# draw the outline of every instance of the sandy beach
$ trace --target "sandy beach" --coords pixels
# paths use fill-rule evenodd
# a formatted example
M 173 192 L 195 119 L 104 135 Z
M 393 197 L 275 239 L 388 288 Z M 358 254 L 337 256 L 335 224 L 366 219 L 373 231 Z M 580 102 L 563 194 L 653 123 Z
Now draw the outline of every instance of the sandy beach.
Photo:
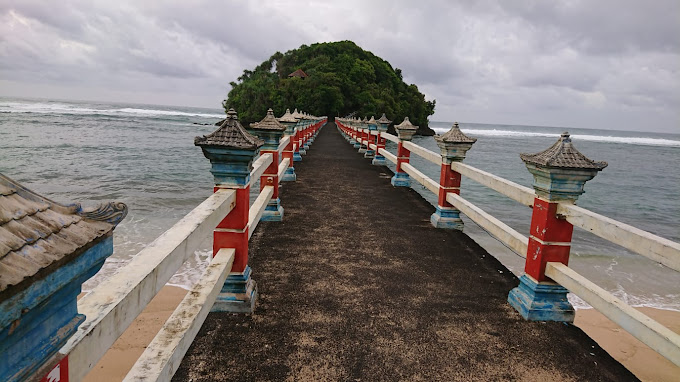
M 680 380 L 680 367 L 676 366 L 639 341 L 620 327 L 612 322 L 596 310 L 592 309 L 577 310 L 575 325 L 582 329 L 613 357 L 621 363 L 643 381 L 668 382 L 676 382 Z M 650 308 L 637 308 L 642 312 L 675 332 L 680 333 L 680 312 Z
M 117 340 L 113 346 L 87 376 L 84 381 L 89 382 L 106 382 L 121 381 L 179 303 L 186 294 L 185 289 L 166 285 L 125 333 Z M 575 325 L 583 330 L 614 357 L 643 381 L 666 382 L 677 382 L 680 375 L 680 367 L 676 366 L 640 342 L 594 309 L 577 310 Z M 680 332 L 680 312 L 650 308 L 639 308 L 639 310 L 676 332 Z

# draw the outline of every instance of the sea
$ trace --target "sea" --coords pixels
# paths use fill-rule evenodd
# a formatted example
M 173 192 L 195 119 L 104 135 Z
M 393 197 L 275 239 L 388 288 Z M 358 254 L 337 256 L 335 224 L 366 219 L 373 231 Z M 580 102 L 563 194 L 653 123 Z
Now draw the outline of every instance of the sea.
M 114 232 L 114 252 L 97 275 L 83 286 L 86 292 L 130 261 L 137 253 L 209 196 L 213 185 L 209 162 L 193 143 L 194 136 L 211 133 L 225 112 L 221 109 L 133 104 L 9 98 L 0 98 L 0 173 L 59 203 L 78 202 L 85 206 L 113 200 L 126 202 L 130 213 Z M 591 159 L 608 162 L 608 166 L 587 184 L 577 204 L 597 213 L 680 243 L 680 134 L 554 127 L 488 124 L 460 122 L 462 131 L 477 140 L 465 159 L 465 163 L 531 188 L 532 178 L 518 154 L 539 152 L 553 144 L 563 132 L 568 131 L 576 148 Z M 579 229 L 575 229 L 569 266 L 631 305 L 680 311 L 680 273 Z M 464 177 L 460 195 L 521 233 L 528 233 L 532 210 Z M 497 258 L 513 273 L 522 274 L 524 260 L 466 217 L 465 232 Z M 200 276 L 210 257 L 210 237 L 171 280 L 170 284 L 188 289 Z M 411 163 L 433 179 L 438 180 L 439 167 L 413 155 Z M 415 137 L 414 142 L 437 153 L 438 149 L 432 137 Z M 440 134 L 451 128 L 453 122 L 431 122 L 431 127 Z M 434 195 L 414 182 L 413 187 L 432 203 L 437 203 Z M 577 308 L 588 308 L 587 304 L 573 295 L 569 298 Z M 389 141 L 387 150 L 396 151 L 396 147 Z

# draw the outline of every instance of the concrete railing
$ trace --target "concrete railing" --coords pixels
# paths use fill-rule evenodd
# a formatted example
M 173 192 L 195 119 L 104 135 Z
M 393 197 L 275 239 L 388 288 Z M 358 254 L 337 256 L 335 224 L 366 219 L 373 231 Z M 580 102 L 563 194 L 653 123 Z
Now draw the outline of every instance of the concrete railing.
M 414 129 L 405 133 L 397 128 L 402 138 L 378 131 L 376 139 L 368 127 L 360 121 L 341 119 L 335 122 L 346 139 L 357 146 L 372 148 L 397 165 L 397 172 L 391 182 L 396 186 L 410 185 L 411 178 L 439 197 L 437 209 L 431 220 L 435 227 L 463 229 L 458 214 L 463 213 L 526 260 L 525 273 L 520 279 L 521 285 L 510 292 L 509 301 L 527 320 L 573 321 L 573 309 L 566 299 L 567 290 L 575 294 L 641 341 L 680 367 L 680 336 L 622 301 L 577 273 L 567 266 L 572 228 L 576 226 L 680 272 L 680 244 L 573 205 L 579 193 L 560 198 L 554 195 L 565 195 L 566 191 L 551 184 L 546 191 L 535 177 L 534 184 L 542 193 L 462 163 L 465 153 L 475 140 L 465 136 L 454 126 L 452 131 L 438 138 L 438 144 L 442 150 L 441 155 L 410 142 Z M 465 176 L 507 197 L 533 209 L 530 237 L 525 236 L 472 203 L 460 196 L 460 176 Z M 433 180 L 409 163 L 411 153 L 442 167 L 440 182 Z M 381 138 L 399 144 L 396 155 L 377 145 Z M 551 258 L 544 253 L 556 249 L 559 255 Z M 542 256 L 543 264 L 535 263 Z M 580 191 L 586 180 L 581 179 Z M 565 141 L 565 134 L 560 140 Z
M 222 311 L 247 312 L 254 308 L 256 295 L 247 262 L 248 240 L 261 220 L 277 221 L 282 219 L 283 213 L 278 197 L 278 186 L 293 163 L 293 153 L 299 148 L 309 145 L 327 119 L 300 115 L 300 119 L 286 135 L 278 134 L 273 142 L 268 134 L 260 152 L 259 146 L 252 150 L 253 157 L 243 159 L 244 149 L 236 150 L 219 146 L 202 147 L 213 165 L 216 186 L 212 195 L 140 252 L 128 263 L 78 301 L 78 311 L 87 317 L 75 334 L 53 359 L 67 360 L 68 381 L 81 381 L 160 290 L 197 249 L 209 234 L 213 231 L 213 258 L 198 282 L 194 285 L 126 376 L 125 381 L 165 381 L 171 379 L 210 311 Z M 251 206 L 249 201 L 251 183 L 259 177 L 260 189 Z M 222 125 L 220 129 L 236 128 L 235 117 L 230 126 Z M 240 301 L 234 296 L 246 296 L 249 301 Z M 245 133 L 242 126 L 238 132 Z

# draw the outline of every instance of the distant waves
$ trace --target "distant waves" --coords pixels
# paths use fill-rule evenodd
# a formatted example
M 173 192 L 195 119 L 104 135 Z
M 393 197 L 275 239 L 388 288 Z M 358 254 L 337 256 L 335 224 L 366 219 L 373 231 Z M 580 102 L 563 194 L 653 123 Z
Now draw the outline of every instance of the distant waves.
M 660 138 L 642 137 L 601 136 L 597 135 L 571 134 L 571 137 L 576 140 L 580 140 L 598 142 L 604 142 L 628 144 L 661 146 L 680 147 L 680 141 Z M 460 129 L 465 133 L 473 137 L 478 136 L 512 137 L 516 138 L 525 137 L 559 137 L 560 133 L 542 132 L 536 132 L 518 131 L 494 129 L 473 129 L 464 127 Z M 439 135 L 449 130 L 448 128 L 432 127 Z

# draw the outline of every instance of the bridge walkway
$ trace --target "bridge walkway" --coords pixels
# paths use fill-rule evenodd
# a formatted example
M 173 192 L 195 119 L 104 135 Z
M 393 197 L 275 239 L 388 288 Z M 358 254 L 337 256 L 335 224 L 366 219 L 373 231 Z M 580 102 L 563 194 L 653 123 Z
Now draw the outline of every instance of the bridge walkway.
M 435 209 L 412 189 L 391 187 L 391 172 L 386 167 L 374 166 L 343 139 L 331 121 L 321 131 L 302 162 L 296 162 L 297 181 L 282 184 L 281 199 L 285 210 L 283 222 L 261 222 L 250 242 L 250 264 L 260 293 L 255 315 L 211 313 L 176 374 L 173 381 L 489 381 L 496 380 L 539 381 L 628 381 L 637 379 L 577 327 L 560 323 L 526 322 L 507 302 L 508 292 L 520 282 L 506 268 L 462 232 L 432 228 L 428 220 Z

